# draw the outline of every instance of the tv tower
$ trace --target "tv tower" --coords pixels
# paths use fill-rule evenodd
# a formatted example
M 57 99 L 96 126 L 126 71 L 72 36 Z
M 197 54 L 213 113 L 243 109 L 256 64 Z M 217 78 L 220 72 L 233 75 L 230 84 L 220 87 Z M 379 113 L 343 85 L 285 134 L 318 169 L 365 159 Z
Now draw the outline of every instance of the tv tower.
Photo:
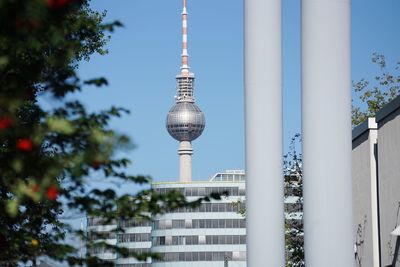
M 203 113 L 195 103 L 194 94 L 194 87 L 195 75 L 189 71 L 188 61 L 187 20 L 186 0 L 183 0 L 182 23 L 182 60 L 181 71 L 176 77 L 176 103 L 170 110 L 167 116 L 166 123 L 166 127 L 169 133 L 172 137 L 180 142 L 178 153 L 180 161 L 180 182 L 190 182 L 192 179 L 192 158 L 193 150 L 191 142 L 201 135 L 205 127 L 205 118 Z

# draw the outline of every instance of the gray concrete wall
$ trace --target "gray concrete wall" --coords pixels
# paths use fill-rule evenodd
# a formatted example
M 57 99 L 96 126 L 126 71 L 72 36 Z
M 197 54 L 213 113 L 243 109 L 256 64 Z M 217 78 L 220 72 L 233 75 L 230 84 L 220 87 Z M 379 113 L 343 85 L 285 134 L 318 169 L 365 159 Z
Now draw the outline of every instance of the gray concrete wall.
M 379 233 L 380 255 L 380 267 L 400 267 L 400 238 L 390 234 L 396 227 L 400 225 L 400 96 L 383 108 L 376 114 L 377 130 L 377 144 L 374 150 L 377 167 L 379 214 Z M 355 257 L 355 267 L 373 267 L 373 257 L 371 213 L 371 176 L 374 172 L 370 165 L 372 164 L 370 158 L 371 154 L 369 140 L 371 133 L 367 121 L 353 130 L 352 172 L 353 188 L 354 223 L 353 230 L 357 251 Z
M 353 222 L 353 233 L 356 246 L 355 263 L 355 267 L 373 267 L 372 238 L 371 215 L 371 202 L 370 165 L 369 138 L 368 129 L 366 131 L 353 140 L 352 161 L 353 191 L 353 207 L 354 211 Z
M 395 250 L 397 237 L 390 235 L 390 234 L 400 222 L 400 217 L 399 213 L 400 205 L 400 107 L 391 110 L 389 114 L 383 110 L 383 112 L 377 114 L 378 128 L 378 167 L 380 222 L 381 263 L 383 267 L 388 266 L 392 266 L 393 257 Z M 394 266 L 400 266 L 400 259 L 398 259 Z M 384 115 L 380 119 L 379 115 Z

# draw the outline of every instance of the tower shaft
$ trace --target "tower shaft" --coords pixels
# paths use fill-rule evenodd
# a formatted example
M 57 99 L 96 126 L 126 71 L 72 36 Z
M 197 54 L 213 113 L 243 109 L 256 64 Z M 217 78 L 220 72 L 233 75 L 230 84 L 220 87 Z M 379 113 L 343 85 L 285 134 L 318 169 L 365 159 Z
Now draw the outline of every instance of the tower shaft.
M 193 149 L 190 141 L 181 141 L 180 144 L 178 152 L 179 156 L 180 166 L 180 182 L 191 182 L 192 180 L 192 159 Z

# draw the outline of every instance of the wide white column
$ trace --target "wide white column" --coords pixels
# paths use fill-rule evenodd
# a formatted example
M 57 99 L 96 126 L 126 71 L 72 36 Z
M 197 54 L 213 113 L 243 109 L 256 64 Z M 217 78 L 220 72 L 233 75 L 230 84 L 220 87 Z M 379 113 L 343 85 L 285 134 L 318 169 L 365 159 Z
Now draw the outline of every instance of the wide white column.
M 350 0 L 302 0 L 302 115 L 304 183 L 305 258 L 307 267 L 354 267 L 354 256 L 352 224 L 351 131 L 351 71 Z
M 192 180 L 192 159 L 193 149 L 190 141 L 181 141 L 180 144 L 178 152 L 180 163 L 180 182 L 191 182 Z
M 282 94 L 281 15 L 281 0 L 244 0 L 245 10 L 245 59 L 244 63 L 245 77 L 245 113 L 246 135 L 245 139 L 246 151 L 246 204 L 247 238 L 247 267 L 281 267 L 285 265 L 283 190 L 282 162 Z

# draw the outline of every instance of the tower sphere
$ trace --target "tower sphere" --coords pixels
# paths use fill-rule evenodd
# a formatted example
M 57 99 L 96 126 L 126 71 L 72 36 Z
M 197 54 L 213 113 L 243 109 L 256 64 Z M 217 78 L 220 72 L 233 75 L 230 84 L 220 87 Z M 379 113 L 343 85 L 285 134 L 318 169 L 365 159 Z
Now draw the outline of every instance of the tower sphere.
M 171 108 L 167 116 L 166 122 L 166 126 L 169 133 L 173 138 L 179 141 L 192 141 L 199 137 L 202 133 L 205 127 L 205 118 L 203 113 L 198 106 L 191 102 L 179 102 Z

